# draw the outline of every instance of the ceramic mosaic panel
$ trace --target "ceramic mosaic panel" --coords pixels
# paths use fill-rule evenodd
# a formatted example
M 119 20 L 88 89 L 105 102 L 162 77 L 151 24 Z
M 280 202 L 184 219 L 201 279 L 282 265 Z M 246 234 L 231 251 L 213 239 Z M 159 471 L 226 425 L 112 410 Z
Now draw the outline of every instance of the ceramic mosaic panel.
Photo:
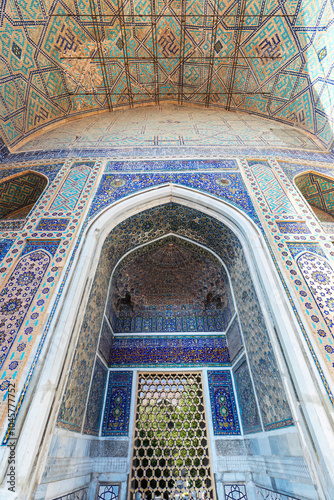
M 74 164 L 68 174 L 61 188 L 49 209 L 52 212 L 60 213 L 64 212 L 73 211 L 76 207 L 79 198 L 83 190 L 91 170 L 92 162 L 90 165 L 80 164 Z
M 47 184 L 47 180 L 42 176 L 32 172 L 27 172 L 27 173 L 11 178 L 0 183 L 0 218 L 2 219 L 8 216 L 13 212 L 24 207 L 35 203 L 43 192 Z
M 11 231 L 18 231 L 22 230 L 25 224 L 25 220 L 8 220 L 4 221 L 0 221 L 0 232 Z
M 199 253 L 194 245 L 191 249 L 190 244 L 184 245 L 180 239 L 168 237 L 140 249 L 139 254 L 135 251 L 121 263 L 114 273 L 111 286 L 111 298 L 109 308 L 109 316 L 115 333 L 145 332 L 212 331 L 225 331 L 231 316 L 226 289 L 220 268 L 222 264 L 214 265 L 212 256 L 205 256 L 203 250 Z
M 109 375 L 108 388 L 104 413 L 102 433 L 103 436 L 127 436 L 129 428 L 130 408 L 131 401 L 132 379 L 133 375 L 131 371 L 111 371 Z
M 246 190 L 240 174 L 236 172 L 234 173 L 196 173 L 188 174 L 184 173 L 174 174 L 159 174 L 155 173 L 149 174 L 107 174 L 103 176 L 96 194 L 93 200 L 89 215 L 92 217 L 117 200 L 136 191 L 150 188 L 154 186 L 172 183 L 189 187 L 202 191 L 210 193 L 231 203 L 244 211 L 260 226 L 258 217 L 254 209 L 250 198 Z
M 229 371 L 208 371 L 208 377 L 213 425 L 215 435 L 237 435 L 241 434 L 237 412 L 236 405 L 231 376 Z
M 243 484 L 224 484 L 224 488 L 225 500 L 248 500 L 246 489 L 246 486 Z
M 84 8 L 77 0 L 70 6 L 59 4 L 53 0 L 48 9 L 53 15 L 47 15 L 39 4 L 28 3 L 23 7 L 6 4 L 2 14 L 2 56 L 7 69 L 1 80 L 1 131 L 3 140 L 10 146 L 17 144 L 22 138 L 62 119 L 91 112 L 165 101 L 204 104 L 251 113 L 284 123 L 295 125 L 316 134 L 326 145 L 330 145 L 332 136 L 330 128 L 330 104 L 333 93 L 333 85 L 330 78 L 333 56 L 331 46 L 332 34 L 331 15 L 324 2 L 317 3 L 317 8 L 308 0 L 297 3 L 290 1 L 283 6 L 284 17 L 275 15 L 277 6 L 263 1 L 248 3 L 245 7 L 240 49 L 243 55 L 242 68 L 233 73 L 230 55 L 235 43 L 234 36 L 239 21 L 224 4 L 210 4 L 209 0 L 187 1 L 184 10 L 163 3 L 153 4 L 146 0 L 139 5 L 132 0 L 124 6 L 123 16 L 113 19 L 113 30 L 106 30 L 103 46 L 107 74 L 118 68 L 117 78 L 109 78 L 107 95 L 99 61 L 95 56 L 98 47 L 93 35 L 86 27 L 92 22 L 88 3 Z M 109 128 L 103 136 L 93 134 L 88 139 L 93 148 L 106 142 L 132 146 L 137 135 L 137 143 L 181 145 L 199 135 L 202 143 L 212 144 L 214 139 L 239 145 L 242 139 L 255 142 L 253 129 L 246 128 L 243 134 L 216 119 L 207 120 L 211 125 L 206 134 L 199 119 L 192 133 L 186 134 L 180 123 L 168 116 L 176 133 L 166 137 L 161 123 L 152 134 L 148 120 L 142 120 L 140 130 L 133 126 L 127 131 L 121 121 L 119 128 Z M 261 138 L 261 144 L 280 143 L 285 139 L 284 131 L 275 139 L 269 129 Z M 98 12 L 108 13 L 108 0 L 98 0 L 96 7 Z M 228 16 L 227 21 L 216 25 L 211 21 L 216 9 L 219 18 Z M 37 31 L 33 25 L 26 28 L 26 19 L 36 19 L 42 28 Z M 68 136 L 66 128 L 56 143 L 60 149 Z M 265 13 L 266 17 L 262 23 L 254 22 L 254 13 Z M 76 129 L 70 143 L 80 145 L 81 136 Z M 144 34 L 142 30 L 142 15 L 147 15 Z M 82 12 L 81 16 L 63 16 L 69 12 Z M 243 5 L 240 0 L 236 8 L 239 12 Z M 307 53 L 305 65 L 299 63 Z M 314 49 L 308 50 L 311 39 Z
M 70 219 L 55 219 L 49 218 L 51 219 L 41 219 L 36 227 L 36 231 L 65 231 L 70 221 Z
M 1 262 L 6 255 L 9 249 L 10 249 L 14 242 L 14 240 L 8 239 L 0 239 L 0 260 Z
M 59 246 L 60 242 L 60 240 L 28 240 L 25 245 L 21 255 L 22 256 L 33 251 L 42 249 L 47 251 L 53 256 L 54 256 Z
M 234 371 L 236 389 L 244 433 L 255 432 L 261 431 L 262 429 L 253 387 L 250 375 L 246 361 L 243 361 Z
M 258 397 L 261 402 L 261 411 L 266 429 L 292 425 L 291 413 L 285 395 L 281 379 L 272 350 L 260 307 L 240 243 L 232 231 L 218 221 L 193 209 L 171 203 L 145 211 L 118 225 L 105 240 L 92 288 L 66 390 L 60 412 L 62 422 L 61 426 L 74 429 L 81 428 L 93 359 L 97 348 L 98 333 L 102 322 L 102 306 L 107 298 L 109 277 L 113 267 L 125 253 L 156 238 L 172 232 L 208 247 L 220 256 L 229 270 L 238 308 L 247 351 Z M 267 394 L 273 394 L 272 399 L 279 402 L 275 406 L 268 403 Z M 80 391 L 76 390 L 80 379 Z
M 325 258 L 325 254 L 323 250 L 319 244 L 318 243 L 302 242 L 286 242 L 287 246 L 291 254 L 294 258 L 299 254 L 303 252 L 310 252 L 318 255 Z
M 319 256 L 306 252 L 297 259 L 297 263 L 314 299 L 317 304 L 330 331 L 333 332 L 334 326 L 334 300 L 332 296 L 334 289 L 334 272 L 327 260 Z M 325 331 L 320 328 L 317 333 L 323 338 L 325 352 L 329 354 L 334 354 L 334 344 L 330 336 L 327 336 Z M 312 316 L 313 306 L 311 302 L 305 302 L 305 307 Z M 304 292 L 306 297 L 308 295 Z M 331 359 L 328 355 L 329 361 Z
M 7 177 L 21 173 L 25 173 L 28 169 L 32 173 L 38 174 L 38 173 L 42 174 L 49 179 L 49 184 L 53 181 L 61 169 L 64 162 L 49 162 L 45 164 L 39 165 L 38 164 L 25 161 L 25 167 L 19 167 L 15 165 L 11 168 L 0 169 L 0 179 L 2 180 Z M 32 158 L 36 158 L 36 154 L 34 154 Z M 12 158 L 10 154 L 8 159 Z M 22 161 L 24 157 L 23 156 Z
M 258 187 L 262 192 L 264 196 L 269 209 L 273 213 L 278 215 L 281 214 L 297 214 L 294 208 L 277 178 L 266 162 L 258 163 L 250 161 L 249 163 L 252 167 L 252 171 L 256 180 Z
M 83 431 L 85 434 L 98 435 L 102 408 L 103 404 L 103 400 L 107 376 L 107 370 L 101 362 L 97 358 L 91 383 L 91 387 L 87 405 L 85 420 Z
M 276 224 L 281 234 L 311 234 L 310 230 L 305 222 L 298 222 L 280 221 L 276 221 Z
M 182 160 L 172 159 L 174 160 L 154 161 L 112 161 L 108 162 L 105 172 L 124 172 L 128 171 L 132 172 L 137 171 L 152 171 L 150 172 L 161 171 L 166 172 L 170 171 L 201 170 L 239 170 L 238 166 L 235 160 L 230 159 L 228 160 L 198 160 L 194 159 L 188 160 Z
M 176 338 L 172 338 L 168 337 L 164 338 L 159 337 L 155 338 L 116 338 L 113 342 L 110 355 L 110 366 L 165 366 L 210 365 L 215 365 L 222 366 L 230 363 L 229 354 L 226 339 L 222 337 L 190 337 L 188 336 Z
M 1 355 L 0 359 L 1 367 L 4 371 L 0 388 L 3 393 L 3 397 L 5 400 L 6 391 L 12 377 L 16 376 L 22 365 L 24 355 L 28 345 L 33 342 L 33 327 L 27 326 L 17 342 L 17 335 L 23 323 L 27 320 L 28 312 L 37 291 L 42 282 L 45 273 L 48 268 L 50 261 L 50 257 L 45 251 L 41 250 L 36 251 L 32 251 L 20 259 L 5 286 L 0 293 L 1 331 Z M 30 315 L 29 319 L 37 320 L 39 313 L 35 312 Z M 40 301 L 44 304 L 44 299 L 41 297 Z
M 322 176 L 313 172 L 312 172 L 298 176 L 295 181 L 296 185 L 309 204 L 317 208 L 321 209 L 329 214 L 334 215 L 334 178 Z
M 287 296 L 296 317 L 301 331 L 322 381 L 331 403 L 334 404 L 334 398 L 322 366 L 322 362 L 326 364 L 329 372 L 333 374 L 333 356 L 325 350 L 325 345 L 322 337 L 324 333 L 330 337 L 331 333 L 311 293 L 305 282 L 297 264 L 291 256 L 290 248 L 293 252 L 294 244 L 298 252 L 304 245 L 309 246 L 311 251 L 321 255 L 325 253 L 327 257 L 334 256 L 331 238 L 325 235 L 313 212 L 296 188 L 291 185 L 288 177 L 293 178 L 292 164 L 284 164 L 283 168 L 273 159 L 268 160 L 290 198 L 299 213 L 306 221 L 311 231 L 311 235 L 281 235 L 276 228 L 276 220 L 283 217 L 271 214 L 265 204 L 263 193 L 258 190 L 256 180 L 251 169 L 246 161 L 240 160 L 248 180 L 251 189 L 253 189 L 255 201 L 257 208 L 262 214 L 263 226 L 266 234 L 267 244 L 278 274 L 283 284 Z M 297 170 L 308 170 L 311 168 L 306 161 L 305 165 L 296 165 Z M 296 307 L 295 300 L 298 300 L 301 307 L 302 313 Z M 291 294 L 288 282 L 292 285 L 295 292 Z M 284 219 L 290 219 L 295 217 L 286 215 Z M 318 347 L 318 352 L 314 348 L 314 341 Z M 309 326 L 305 329 L 305 321 Z M 318 334 L 319 329 L 322 336 Z

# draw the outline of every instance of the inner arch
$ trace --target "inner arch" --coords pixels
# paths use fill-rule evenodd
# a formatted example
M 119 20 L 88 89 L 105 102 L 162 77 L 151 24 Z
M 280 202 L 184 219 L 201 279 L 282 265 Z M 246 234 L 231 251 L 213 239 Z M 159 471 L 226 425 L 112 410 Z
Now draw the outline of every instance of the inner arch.
M 232 316 L 233 308 L 226 272 L 217 258 L 202 248 L 172 234 L 132 252 L 119 264 L 113 274 L 110 295 L 107 307 L 107 314 L 115 333 L 154 332 L 225 331 Z

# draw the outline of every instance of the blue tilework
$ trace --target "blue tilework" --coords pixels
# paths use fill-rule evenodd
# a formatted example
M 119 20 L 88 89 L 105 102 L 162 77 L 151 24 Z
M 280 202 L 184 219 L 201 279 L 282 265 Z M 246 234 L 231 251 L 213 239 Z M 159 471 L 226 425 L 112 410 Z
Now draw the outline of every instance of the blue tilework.
M 281 234 L 311 234 L 310 230 L 305 222 L 298 222 L 280 221 L 276 221 L 276 223 Z
M 0 263 L 6 255 L 9 250 L 13 244 L 14 242 L 14 240 L 10 239 L 0 239 Z
M 41 219 L 36 228 L 36 231 L 65 231 L 70 221 L 70 219 L 60 219 L 44 218 L 46 219 Z
M 51 183 L 58 173 L 62 167 L 64 163 L 52 163 L 44 165 L 40 166 L 40 165 L 27 166 L 20 168 L 10 169 L 0 169 L 0 179 L 3 179 L 14 174 L 15 174 L 27 171 L 27 170 L 43 174 L 48 178 L 50 183 Z M 33 154 L 31 159 L 35 159 L 35 154 Z M 12 156 L 10 155 L 6 158 L 8 159 Z
M 170 171 L 197 170 L 209 170 L 224 169 L 239 170 L 235 160 L 169 160 L 161 161 L 157 160 L 155 161 L 110 161 L 107 165 L 105 172 L 127 171 L 131 172 L 136 171 L 159 171 L 166 172 Z
M 94 162 L 86 162 L 89 164 L 83 163 L 84 164 L 78 163 L 73 164 L 64 182 L 55 199 L 49 209 L 51 212 L 55 211 L 56 213 L 72 211 L 75 210 L 78 201 L 84 188 Z
M 236 389 L 243 428 L 245 433 L 257 432 L 262 430 L 260 419 L 250 375 L 246 361 L 243 361 L 234 371 L 235 382 L 236 384 Z
M 3 220 L 5 221 L 0 221 L 0 232 L 11 231 L 18 231 L 22 230 L 25 225 L 26 221 L 24 220 Z
M 191 337 L 187 336 L 172 338 L 168 337 L 146 338 L 116 338 L 113 343 L 110 356 L 110 366 L 158 366 L 171 366 L 175 365 L 180 366 L 195 366 L 199 365 L 220 366 L 229 365 L 230 361 L 226 339 L 221 337 Z
M 318 243 L 304 242 L 286 242 L 286 244 L 291 254 L 294 258 L 299 254 L 306 251 L 314 253 L 321 256 L 325 258 L 326 257 L 324 252 Z
M 130 408 L 131 399 L 132 381 L 133 373 L 130 371 L 113 371 L 109 373 L 108 391 L 106 401 L 106 405 L 104 413 L 102 435 L 105 436 L 127 436 L 129 428 Z
M 89 214 L 89 218 L 91 218 L 108 206 L 117 200 L 134 192 L 155 186 L 172 183 L 189 187 L 210 193 L 231 203 L 245 212 L 261 227 L 261 225 L 245 186 L 239 173 L 221 173 L 166 174 L 105 174 L 102 179 L 96 194 L 93 200 Z
M 37 250 L 45 250 L 49 252 L 52 256 L 54 256 L 59 246 L 60 242 L 60 240 L 28 240 L 22 252 L 21 256 L 22 256 L 30 252 Z
M 214 435 L 237 435 L 241 434 L 240 429 L 236 406 L 233 388 L 230 372 L 226 370 L 227 371 L 208 371 L 208 377 L 210 396 L 211 408 L 213 420 Z
M 166 332 L 217 332 L 224 331 L 230 317 L 229 311 L 227 308 L 223 311 L 210 311 L 205 315 L 200 311 L 182 311 L 182 314 L 171 310 L 163 312 L 158 310 L 155 315 L 150 316 L 149 314 L 143 317 L 139 316 L 125 317 L 117 317 L 113 314 L 113 324 L 115 333 L 123 333 Z
M 37 249 L 32 249 L 31 253 L 20 258 L 5 286 L 0 293 L 0 308 L 1 320 L 0 329 L 1 345 L 0 368 L 3 367 L 10 350 L 14 343 L 19 330 L 28 315 L 29 308 L 42 281 L 50 262 L 50 257 L 45 251 L 32 251 Z M 18 364 L 18 358 L 22 358 L 26 346 L 31 340 L 32 327 L 28 327 L 24 332 L 21 344 L 18 345 L 16 350 L 10 358 L 10 362 L 8 366 L 8 370 L 13 377 Z M 5 377 L 0 386 L 0 391 L 6 391 L 8 382 Z M 40 314 L 34 313 L 28 316 L 33 319 L 37 319 Z

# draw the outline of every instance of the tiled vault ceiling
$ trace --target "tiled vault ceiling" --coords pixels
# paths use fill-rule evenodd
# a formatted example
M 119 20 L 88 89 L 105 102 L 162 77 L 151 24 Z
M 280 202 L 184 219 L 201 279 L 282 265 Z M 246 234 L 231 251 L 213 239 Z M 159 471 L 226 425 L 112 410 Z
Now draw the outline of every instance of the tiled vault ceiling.
M 298 126 L 313 133 L 328 147 L 332 144 L 331 116 L 334 99 L 333 60 L 333 5 L 331 0 L 167 0 L 154 2 L 150 0 L 70 0 L 63 2 L 56 0 L 3 0 L 1 12 L 0 112 L 2 135 L 8 146 L 13 146 L 28 135 L 62 119 L 104 109 L 114 110 L 119 107 L 172 100 L 182 104 L 188 102 L 219 106 L 253 113 Z

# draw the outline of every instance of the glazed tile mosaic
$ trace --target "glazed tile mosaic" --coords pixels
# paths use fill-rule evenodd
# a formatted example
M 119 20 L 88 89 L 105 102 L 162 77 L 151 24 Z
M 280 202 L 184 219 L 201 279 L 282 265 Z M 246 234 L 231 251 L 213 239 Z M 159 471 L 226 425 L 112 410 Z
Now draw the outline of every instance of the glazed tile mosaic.
M 176 160 L 154 161 L 120 161 L 122 162 L 112 161 L 107 164 L 105 172 L 107 173 L 111 172 L 136 171 L 160 171 L 164 172 L 173 171 L 184 171 L 189 170 L 194 171 L 198 170 L 202 171 L 211 170 L 238 170 L 238 166 L 236 160 L 217 160 L 213 161 L 207 160 L 199 160 L 193 159 L 191 160 Z
M 25 206 L 30 205 L 36 202 L 47 185 L 47 180 L 42 176 L 32 172 L 16 176 L 0 183 L 0 218 L 2 219 L 7 217 L 12 213 Z
M 202 191 L 210 193 L 231 203 L 244 211 L 254 220 L 256 224 L 260 225 L 258 218 L 251 201 L 248 195 L 239 172 L 219 174 L 215 173 L 169 174 L 108 174 L 104 175 L 97 192 L 93 200 L 89 215 L 90 219 L 94 216 L 115 201 L 133 192 L 149 188 L 154 186 L 172 183 L 189 187 Z
M 115 332 L 136 332 L 223 331 L 227 328 L 231 315 L 230 307 L 227 296 L 225 283 L 222 276 L 220 263 L 215 266 L 211 255 L 205 257 L 203 250 L 199 253 L 196 246 L 185 245 L 180 239 L 168 237 L 144 247 L 126 257 L 114 273 L 111 285 L 109 312 L 109 318 Z M 151 226 L 148 222 L 146 229 L 150 230 Z
M 58 219 L 41 219 L 36 227 L 35 231 L 65 231 L 70 221 L 70 219 L 60 219 L 56 218 Z
M 310 252 L 318 255 L 324 257 L 326 257 L 324 252 L 320 245 L 318 243 L 302 242 L 287 242 L 286 244 L 293 258 L 294 258 L 299 254 L 303 252 Z
M 216 365 L 220 366 L 229 365 L 230 359 L 226 339 L 222 337 L 186 337 L 172 338 L 168 337 L 164 338 L 130 338 L 124 339 L 119 337 L 115 339 L 112 345 L 110 356 L 110 366 L 156 366 L 177 366 Z
M 233 373 L 235 380 L 236 390 L 244 433 L 257 432 L 262 430 L 258 409 L 254 393 L 254 389 L 252 383 L 247 363 L 244 359 L 237 367 L 233 369 Z
M 230 325 L 226 335 L 227 335 L 227 342 L 231 360 L 232 362 L 236 356 L 240 351 L 243 347 L 243 343 L 237 318 L 235 318 L 232 325 Z
M 75 210 L 79 198 L 83 190 L 88 177 L 91 171 L 91 165 L 83 165 L 75 163 L 72 167 L 56 197 L 49 209 L 51 212 L 55 212 L 56 215 L 62 212 L 66 213 L 66 212 Z
M 304 197 L 310 205 L 321 209 L 329 214 L 334 215 L 334 182 L 331 182 L 332 178 L 325 177 L 313 172 L 298 176 L 295 180 L 296 185 Z
M 235 400 L 230 371 L 225 371 L 208 371 L 208 378 L 213 425 L 214 433 L 216 435 L 241 435 Z
M 241 327 L 244 334 L 245 344 L 248 353 L 256 390 L 261 404 L 261 412 L 265 428 L 269 429 L 292 425 L 291 413 L 288 405 L 261 311 L 240 243 L 232 231 L 218 221 L 195 210 L 171 203 L 141 213 L 119 224 L 110 234 L 105 241 L 91 291 L 75 355 L 60 411 L 61 419 L 69 429 L 81 429 L 92 370 L 92 364 L 97 347 L 98 337 L 103 317 L 103 312 L 101 306 L 107 299 L 109 280 L 113 267 L 125 253 L 134 248 L 171 232 L 203 245 L 215 251 L 222 259 L 229 270 L 240 317 Z M 267 393 L 273 394 L 273 400 L 279 402 L 275 406 L 268 403 Z M 131 239 L 127 236 L 131 230 Z M 85 376 L 81 373 L 84 367 Z M 80 392 L 78 389 L 80 380 Z
M 129 428 L 130 408 L 132 384 L 132 377 L 133 375 L 131 371 L 119 371 L 115 372 L 111 371 L 109 374 L 108 388 L 105 411 L 104 412 L 102 434 L 104 436 L 127 436 Z
M 311 232 L 306 223 L 302 222 L 296 222 L 280 221 L 276 221 L 276 224 L 281 234 L 311 234 Z
M 330 349 L 325 349 L 326 345 L 319 333 L 331 336 L 331 332 L 316 301 L 315 301 L 295 259 L 291 258 L 290 247 L 292 252 L 295 245 L 298 252 L 305 241 L 305 250 L 309 244 L 310 249 L 320 255 L 325 254 L 330 260 L 334 255 L 331 238 L 323 233 L 323 229 L 310 206 L 305 200 L 300 193 L 291 183 L 285 174 L 286 166 L 282 168 L 274 159 L 266 161 L 271 165 L 272 170 L 285 193 L 298 212 L 299 216 L 306 220 L 311 233 L 307 235 L 280 235 L 275 227 L 277 219 L 283 218 L 270 213 L 265 204 L 264 193 L 257 189 L 257 183 L 252 170 L 244 160 L 239 160 L 244 169 L 250 186 L 254 191 L 255 205 L 262 214 L 261 219 L 266 233 L 267 245 L 283 284 L 284 288 L 300 327 L 302 333 L 330 400 L 334 405 L 334 397 L 321 365 L 324 361 L 330 372 L 334 375 L 334 356 Z M 321 362 L 319 359 L 304 323 L 307 322 L 313 337 L 321 353 Z M 302 311 L 302 318 L 295 305 L 295 300 L 299 301 Z M 287 284 L 288 280 L 295 291 L 292 295 Z M 303 168 L 306 172 L 310 170 L 310 166 L 305 164 Z M 286 174 L 292 175 L 291 164 Z M 282 272 L 278 262 L 282 263 L 285 272 Z M 287 215 L 286 218 L 298 218 Z M 328 293 L 326 298 L 331 299 Z
M 98 435 L 99 433 L 100 422 L 103 404 L 103 400 L 107 378 L 108 373 L 107 370 L 97 357 L 92 379 L 92 383 L 90 393 L 87 404 L 85 420 L 83 431 L 86 434 L 94 435 Z
M 2 261 L 11 247 L 14 241 L 9 239 L 0 239 L 0 261 Z

